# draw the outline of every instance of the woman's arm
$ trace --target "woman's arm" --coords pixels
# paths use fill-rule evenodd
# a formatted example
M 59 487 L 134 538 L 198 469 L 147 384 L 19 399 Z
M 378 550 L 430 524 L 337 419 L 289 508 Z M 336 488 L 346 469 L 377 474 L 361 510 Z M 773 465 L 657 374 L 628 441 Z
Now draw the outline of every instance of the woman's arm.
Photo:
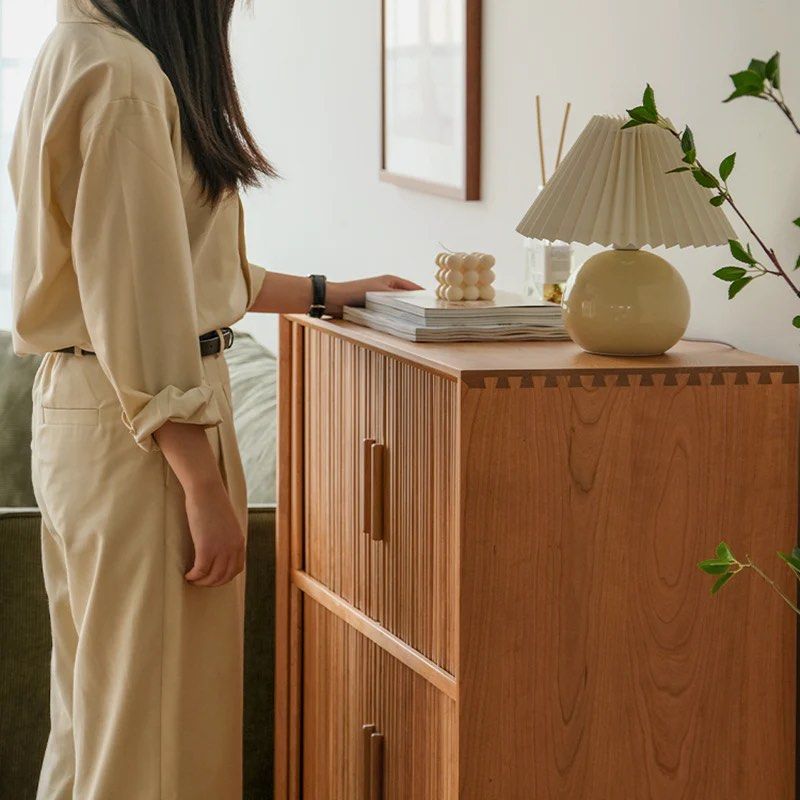
M 187 515 L 195 550 L 194 565 L 185 575 L 186 580 L 197 586 L 215 587 L 227 583 L 243 570 L 245 557 L 245 539 L 221 476 L 204 428 L 198 425 L 168 421 L 155 431 L 154 438 L 184 490 Z M 250 310 L 266 313 L 299 313 L 309 310 L 312 297 L 310 278 L 269 272 L 265 277 L 261 289 Z M 341 316 L 343 305 L 363 305 L 366 291 L 421 288 L 412 282 L 392 276 L 327 284 L 327 311 L 334 316 Z
M 302 313 L 309 310 L 312 299 L 312 290 L 310 278 L 271 272 L 267 272 L 260 290 L 250 310 L 263 313 Z M 363 306 L 365 301 L 365 292 L 370 291 L 414 290 L 423 288 L 408 280 L 390 275 L 375 277 L 345 282 L 328 282 L 327 286 L 326 305 L 327 313 L 335 317 L 341 316 L 343 305 Z
M 184 490 L 186 511 L 195 551 L 195 559 L 192 567 L 185 575 L 185 579 L 197 586 L 214 587 L 228 582 L 244 570 L 245 552 L 245 538 L 221 476 L 218 466 L 204 428 L 200 426 L 168 421 L 154 433 L 158 445 Z

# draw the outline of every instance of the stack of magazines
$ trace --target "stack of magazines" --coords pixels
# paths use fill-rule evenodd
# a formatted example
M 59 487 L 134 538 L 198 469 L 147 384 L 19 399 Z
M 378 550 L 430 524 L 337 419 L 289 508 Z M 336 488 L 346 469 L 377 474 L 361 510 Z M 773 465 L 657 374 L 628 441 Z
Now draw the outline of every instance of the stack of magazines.
M 560 306 L 550 302 L 533 300 L 510 292 L 498 292 L 493 301 L 451 302 L 437 299 L 433 292 L 421 290 L 406 292 L 367 292 L 365 308 L 345 306 L 344 320 L 392 334 L 409 341 L 427 342 L 530 340 L 562 340 L 568 338 L 564 325 Z

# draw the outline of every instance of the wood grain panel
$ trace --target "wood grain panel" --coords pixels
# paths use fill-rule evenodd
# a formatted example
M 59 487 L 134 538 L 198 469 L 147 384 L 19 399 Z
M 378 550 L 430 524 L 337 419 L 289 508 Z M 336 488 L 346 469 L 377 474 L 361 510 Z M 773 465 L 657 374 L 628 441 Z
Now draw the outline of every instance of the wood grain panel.
M 440 800 L 454 796 L 456 779 L 453 745 L 454 735 L 455 703 L 311 599 L 306 598 L 304 613 L 304 751 L 303 796 L 317 800 L 380 800 L 365 797 L 365 784 L 383 785 L 382 800 Z M 376 763 L 366 764 L 368 741 L 375 747 L 375 735 L 381 737 L 383 769 L 377 774 Z M 367 739 L 364 725 L 375 726 Z
M 300 325 L 401 359 L 413 365 L 469 382 L 491 377 L 578 374 L 591 379 L 598 375 L 615 374 L 641 374 L 645 372 L 683 374 L 709 374 L 716 370 L 728 374 L 749 370 L 757 373 L 767 368 L 771 372 L 785 374 L 785 381 L 798 382 L 798 370 L 796 365 L 741 351 L 721 343 L 682 341 L 664 355 L 632 358 L 605 356 L 583 352 L 575 343 L 567 341 L 448 343 L 416 343 L 406 342 L 391 335 L 339 320 L 318 320 L 294 314 L 290 319 Z
M 741 576 L 715 598 L 709 597 L 709 581 L 694 567 L 724 536 L 736 551 L 770 564 L 787 590 L 794 591 L 789 574 L 775 567 L 774 550 L 792 545 L 796 537 L 797 391 L 792 384 L 692 385 L 686 375 L 672 385 L 601 386 L 560 382 L 547 392 L 518 388 L 464 388 L 462 399 L 463 526 L 460 610 L 460 798 L 467 800 L 597 800 L 603 798 L 678 800 L 789 798 L 794 792 L 795 620 L 780 601 L 748 575 Z
M 454 670 L 454 600 L 456 569 L 456 418 L 458 387 L 453 381 L 309 329 L 305 338 L 306 478 L 305 571 L 447 671 Z M 382 451 L 383 479 L 373 473 L 370 483 L 376 485 L 369 503 L 365 490 L 364 440 L 373 440 Z M 379 515 L 370 521 L 371 536 L 364 533 L 365 506 Z
M 279 325 L 280 342 L 278 367 L 278 452 L 277 465 L 278 499 L 276 537 L 276 618 L 275 625 L 276 647 L 275 680 L 275 751 L 274 764 L 275 776 L 274 785 L 276 798 L 289 798 L 289 714 L 300 712 L 298 707 L 292 708 L 289 700 L 290 682 L 290 601 L 291 579 L 290 541 L 292 528 L 291 505 L 291 464 L 293 447 L 291 442 L 292 420 L 292 405 L 291 401 L 293 378 L 291 366 L 292 352 L 292 325 L 287 318 L 281 317 Z

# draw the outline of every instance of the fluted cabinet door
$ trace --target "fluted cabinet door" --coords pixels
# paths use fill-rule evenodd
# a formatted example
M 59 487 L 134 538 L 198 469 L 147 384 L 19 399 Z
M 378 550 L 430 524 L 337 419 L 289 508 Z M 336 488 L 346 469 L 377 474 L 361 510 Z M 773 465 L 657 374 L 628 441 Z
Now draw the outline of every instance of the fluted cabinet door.
M 383 421 L 381 360 L 368 350 L 352 346 L 337 338 L 306 330 L 304 343 L 305 361 L 304 390 L 305 504 L 304 569 L 313 578 L 362 611 L 370 613 L 374 586 L 378 581 L 374 543 L 364 530 L 364 511 L 368 504 L 367 470 L 364 461 L 364 442 L 379 440 Z
M 456 797 L 454 746 L 455 703 L 424 680 L 308 597 L 304 604 L 304 697 L 303 796 L 319 800 L 447 800 Z
M 379 550 L 381 583 L 376 616 L 384 626 L 425 656 L 452 674 L 456 672 L 455 657 L 455 594 L 457 582 L 457 541 L 458 519 L 457 494 L 457 441 L 458 385 L 453 381 L 390 357 L 384 357 L 384 422 L 381 440 L 385 447 L 385 529 Z
M 305 333 L 306 372 L 305 377 L 305 571 L 443 669 L 454 673 L 454 614 L 457 560 L 455 551 L 458 520 L 456 502 L 456 423 L 458 392 L 457 382 L 404 362 L 308 329 Z M 370 464 L 373 451 L 381 464 Z

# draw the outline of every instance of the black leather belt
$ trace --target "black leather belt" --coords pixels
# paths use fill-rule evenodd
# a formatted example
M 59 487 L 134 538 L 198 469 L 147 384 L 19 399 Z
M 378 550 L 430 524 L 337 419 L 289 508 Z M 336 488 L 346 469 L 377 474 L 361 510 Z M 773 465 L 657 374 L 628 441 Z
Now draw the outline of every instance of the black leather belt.
M 216 330 L 204 334 L 199 337 L 199 342 L 201 357 L 214 355 L 220 352 L 224 342 L 224 349 L 228 349 L 232 346 L 234 339 L 234 334 L 231 328 L 224 327 L 218 330 L 222 335 L 222 341 Z M 95 355 L 94 351 L 85 350 L 81 348 L 71 347 L 65 347 L 52 352 L 63 352 L 75 354 L 76 350 L 80 350 L 80 355 Z

